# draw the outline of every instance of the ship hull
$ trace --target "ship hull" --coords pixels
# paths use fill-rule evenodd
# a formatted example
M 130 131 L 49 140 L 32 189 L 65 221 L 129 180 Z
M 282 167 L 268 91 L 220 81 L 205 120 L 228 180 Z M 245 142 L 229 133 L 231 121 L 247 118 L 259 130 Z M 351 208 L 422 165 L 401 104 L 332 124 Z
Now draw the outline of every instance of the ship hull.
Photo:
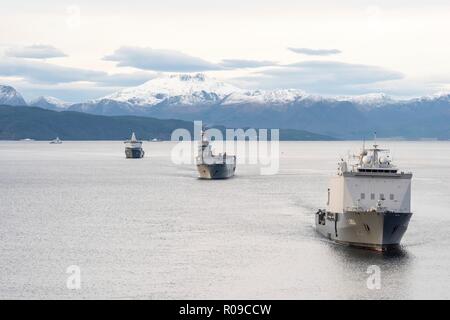
M 197 165 L 197 169 L 199 174 L 199 178 L 204 179 L 226 179 L 231 177 L 234 176 L 235 170 L 235 164 L 230 164 L 224 163 L 226 164 L 199 164 Z
M 143 149 L 141 148 L 126 148 L 125 151 L 126 158 L 143 158 L 145 153 Z
M 333 213 L 319 210 L 316 214 L 316 228 L 319 233 L 328 238 L 338 243 L 382 251 L 397 247 L 400 243 L 403 236 L 407 229 L 412 213 L 376 212 L 355 212 Z

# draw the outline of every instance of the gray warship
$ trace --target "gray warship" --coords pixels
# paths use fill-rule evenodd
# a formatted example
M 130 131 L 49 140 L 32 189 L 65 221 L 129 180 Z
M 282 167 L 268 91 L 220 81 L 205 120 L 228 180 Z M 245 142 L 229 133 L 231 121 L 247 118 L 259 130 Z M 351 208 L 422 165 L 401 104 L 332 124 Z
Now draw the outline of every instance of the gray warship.
M 382 251 L 398 247 L 403 236 L 407 229 L 411 216 L 411 187 L 412 173 L 400 172 L 392 163 L 388 149 L 379 149 L 376 142 L 371 150 L 363 147 L 359 155 L 351 157 L 357 162 L 352 164 L 342 159 L 339 163 L 337 176 L 332 177 L 328 193 L 327 209 L 320 209 L 315 216 L 315 222 L 317 231 L 324 236 L 338 243 Z
M 225 179 L 234 176 L 235 171 L 236 167 L 236 156 L 228 156 L 226 153 L 217 155 L 213 155 L 211 146 L 208 140 L 206 139 L 204 130 L 203 132 L 202 130 L 201 141 L 199 141 L 198 154 L 196 161 L 197 169 L 199 174 L 199 178 L 204 179 Z
M 126 158 L 143 158 L 145 153 L 143 149 L 142 148 L 142 141 L 137 140 L 137 139 L 134 132 L 133 132 L 130 140 L 125 141 L 125 150 Z
M 62 144 L 62 141 L 58 138 L 60 137 L 55 137 L 57 138 L 51 141 L 50 140 L 50 144 Z

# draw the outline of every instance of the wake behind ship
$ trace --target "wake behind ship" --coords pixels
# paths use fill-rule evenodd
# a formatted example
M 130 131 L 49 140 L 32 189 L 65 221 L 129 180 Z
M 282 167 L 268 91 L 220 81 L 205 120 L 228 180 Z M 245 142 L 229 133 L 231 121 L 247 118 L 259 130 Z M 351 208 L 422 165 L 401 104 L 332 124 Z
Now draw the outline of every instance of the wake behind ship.
M 143 158 L 145 153 L 143 149 L 142 148 L 142 141 L 137 140 L 137 139 L 134 132 L 133 132 L 130 140 L 125 141 L 125 150 L 126 158 Z
M 209 142 L 205 137 L 205 133 L 202 131 L 202 138 L 200 142 L 199 141 L 198 155 L 196 160 L 198 173 L 200 178 L 205 179 L 225 179 L 234 176 L 235 171 L 236 167 L 236 156 L 228 156 L 226 153 L 217 155 L 213 155 L 211 146 Z
M 332 178 L 328 192 L 327 210 L 319 210 L 316 214 L 316 228 L 319 233 L 335 242 L 383 251 L 398 246 L 408 226 L 412 214 L 410 209 L 411 197 L 411 173 L 400 172 L 392 163 L 387 150 L 379 149 L 376 143 L 372 149 L 363 149 L 357 157 L 358 161 L 352 165 L 343 160 L 339 163 L 338 174 Z

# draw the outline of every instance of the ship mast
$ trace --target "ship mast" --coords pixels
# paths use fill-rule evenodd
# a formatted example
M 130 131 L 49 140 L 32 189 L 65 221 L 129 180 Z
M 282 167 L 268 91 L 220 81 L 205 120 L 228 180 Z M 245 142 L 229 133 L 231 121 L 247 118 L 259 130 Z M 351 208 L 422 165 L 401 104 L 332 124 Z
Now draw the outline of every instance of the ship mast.
M 382 150 L 378 149 L 378 145 L 376 139 L 377 141 L 377 133 L 375 130 L 374 135 L 374 142 L 373 157 L 372 162 L 373 160 L 373 165 L 378 165 L 379 163 L 378 152 Z
M 209 143 L 209 142 L 206 138 L 205 134 L 206 134 L 205 128 L 202 128 L 201 135 L 200 147 L 201 157 L 202 163 L 204 160 L 204 152 Z
M 206 131 L 202 130 L 201 135 L 201 154 L 202 164 L 204 161 L 204 140 L 205 132 Z

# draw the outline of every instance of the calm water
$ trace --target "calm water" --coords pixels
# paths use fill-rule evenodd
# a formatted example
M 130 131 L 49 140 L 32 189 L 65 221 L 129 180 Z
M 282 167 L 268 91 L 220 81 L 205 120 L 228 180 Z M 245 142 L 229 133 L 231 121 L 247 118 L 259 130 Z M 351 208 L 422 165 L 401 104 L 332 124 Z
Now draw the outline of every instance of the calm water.
M 414 172 L 412 208 L 415 213 L 403 241 L 403 249 L 395 254 L 384 254 L 339 246 L 321 238 L 314 230 L 314 211 L 325 204 L 328 178 L 335 173 L 338 157 L 347 154 L 347 150 L 360 148 L 357 142 L 281 142 L 281 164 L 279 175 L 261 176 L 256 166 L 239 165 L 236 178 L 222 181 L 198 181 L 194 165 L 173 165 L 169 158 L 173 143 L 145 143 L 146 158 L 139 160 L 125 160 L 122 142 L 67 142 L 55 146 L 44 142 L 0 142 L 0 298 L 194 298 L 272 298 L 276 299 L 327 298 L 450 298 L 450 142 L 388 142 L 397 165 Z M 381 290 L 369 290 L 366 285 L 366 270 L 369 265 L 379 265 L 382 271 Z M 77 264 L 81 269 L 81 290 L 68 290 L 66 286 L 66 267 Z

